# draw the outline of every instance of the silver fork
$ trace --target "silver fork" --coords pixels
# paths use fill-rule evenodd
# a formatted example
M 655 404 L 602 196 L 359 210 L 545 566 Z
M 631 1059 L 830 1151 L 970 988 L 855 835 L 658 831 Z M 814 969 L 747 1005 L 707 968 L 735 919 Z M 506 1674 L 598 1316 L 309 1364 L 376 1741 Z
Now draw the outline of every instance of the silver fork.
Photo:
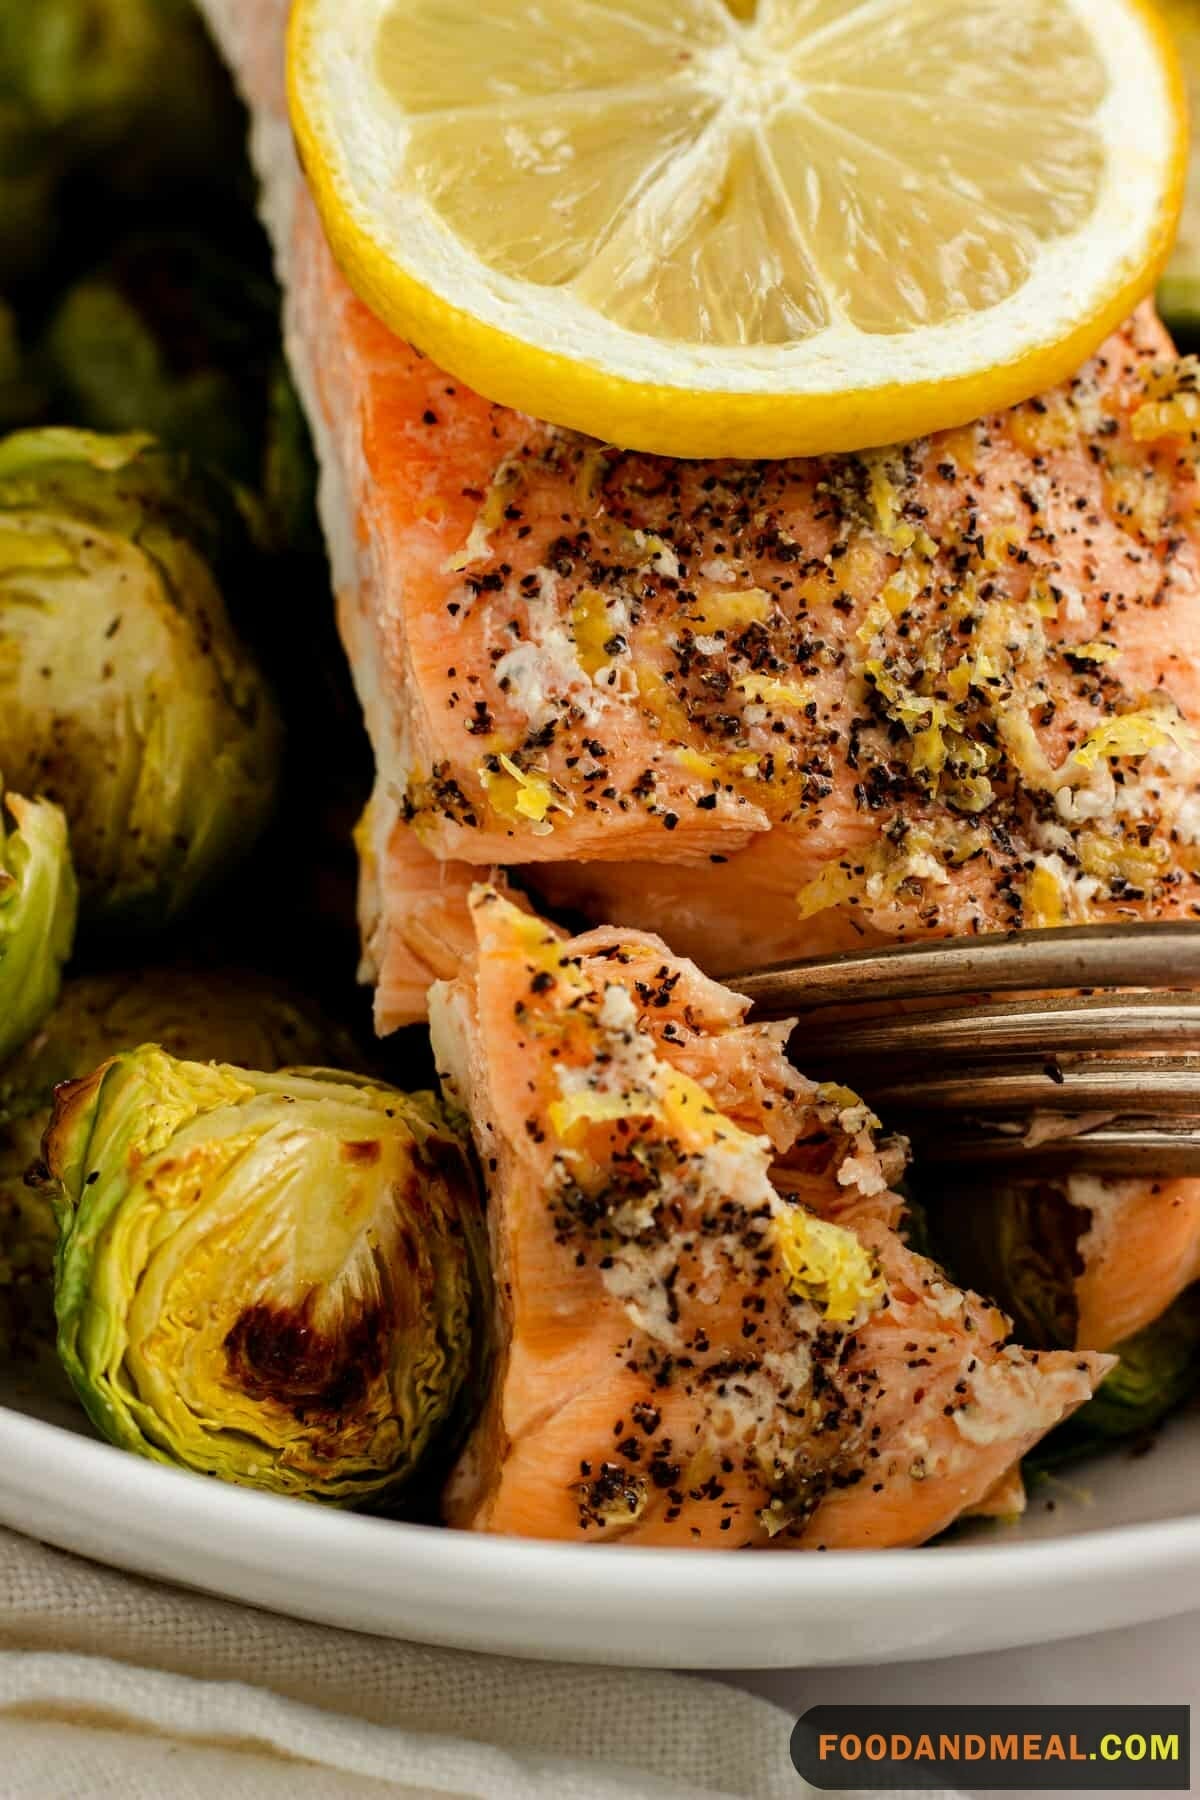
M 757 1019 L 799 1018 L 802 1039 L 794 1059 L 808 1076 L 850 1084 L 894 1127 L 910 1135 L 919 1160 L 945 1165 L 985 1164 L 1019 1173 L 1200 1174 L 1200 921 L 1052 929 L 937 941 L 860 952 L 755 971 L 729 983 L 752 1000 Z

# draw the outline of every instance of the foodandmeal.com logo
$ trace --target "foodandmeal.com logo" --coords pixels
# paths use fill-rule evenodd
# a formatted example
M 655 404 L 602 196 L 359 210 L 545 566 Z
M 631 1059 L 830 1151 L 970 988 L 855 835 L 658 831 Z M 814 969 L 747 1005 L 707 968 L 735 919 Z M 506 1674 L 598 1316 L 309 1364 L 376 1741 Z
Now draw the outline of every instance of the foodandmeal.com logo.
M 1190 1791 L 1190 1709 L 1186 1706 L 933 1706 L 827 1707 L 812 1708 L 796 1723 L 791 1742 L 792 1761 L 799 1773 L 816 1788 L 831 1791 L 968 1785 L 975 1790 Z

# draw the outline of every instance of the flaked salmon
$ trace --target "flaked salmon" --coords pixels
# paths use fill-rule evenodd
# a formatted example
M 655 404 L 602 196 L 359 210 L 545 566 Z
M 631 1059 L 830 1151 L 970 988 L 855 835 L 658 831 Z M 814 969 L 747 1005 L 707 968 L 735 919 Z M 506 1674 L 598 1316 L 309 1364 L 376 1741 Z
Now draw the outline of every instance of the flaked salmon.
M 287 294 L 288 344 L 323 456 L 323 512 L 333 555 L 340 620 L 377 755 L 377 790 L 361 831 L 364 960 L 381 1032 L 423 1016 L 429 980 L 451 975 L 472 939 L 466 899 L 480 870 L 511 865 L 543 900 L 591 919 L 657 931 L 715 973 L 867 942 L 1070 921 L 1190 915 L 1200 900 L 1200 772 L 1191 729 L 1200 717 L 1200 623 L 1195 451 L 1200 395 L 1197 364 L 1180 360 L 1147 307 L 1065 387 L 977 425 L 868 455 L 781 463 L 684 463 L 624 453 L 488 404 L 389 333 L 352 294 L 334 265 L 293 153 L 281 79 L 288 0 L 203 0 L 251 102 L 264 198 Z M 1200 1183 L 1095 1188 L 1097 1227 L 1081 1245 L 1080 1334 L 1090 1344 L 1117 1342 L 1130 1319 L 1154 1316 L 1197 1271 Z
M 787 1027 L 746 1025 L 747 1004 L 649 936 L 602 929 L 571 939 L 484 885 L 470 895 L 478 954 L 464 974 L 433 989 L 431 1023 L 450 1100 L 470 1113 L 490 1192 L 490 1234 L 497 1293 L 497 1371 L 481 1420 L 446 1493 L 446 1521 L 460 1527 L 571 1540 L 695 1546 L 883 1547 L 923 1543 L 969 1509 L 1015 1505 L 1012 1470 L 1037 1439 L 1089 1397 L 1113 1359 L 1074 1352 L 1026 1352 L 1011 1344 L 1003 1315 L 906 1248 L 897 1230 L 903 1204 L 890 1189 L 903 1155 L 875 1140 L 868 1110 L 845 1090 L 815 1088 L 784 1057 Z

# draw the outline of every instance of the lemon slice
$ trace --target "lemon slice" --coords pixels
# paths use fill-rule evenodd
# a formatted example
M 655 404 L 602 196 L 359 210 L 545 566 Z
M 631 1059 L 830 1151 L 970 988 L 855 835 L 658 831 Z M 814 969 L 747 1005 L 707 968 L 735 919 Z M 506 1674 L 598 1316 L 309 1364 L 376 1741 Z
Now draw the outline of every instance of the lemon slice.
M 335 253 L 358 291 L 387 323 L 488 398 L 630 448 L 683 456 L 777 456 L 866 447 L 958 424 L 1069 374 L 1154 284 L 1170 249 L 1187 169 L 1186 101 L 1170 38 L 1151 0 L 702 0 L 295 0 L 290 41 L 291 110 L 303 159 Z

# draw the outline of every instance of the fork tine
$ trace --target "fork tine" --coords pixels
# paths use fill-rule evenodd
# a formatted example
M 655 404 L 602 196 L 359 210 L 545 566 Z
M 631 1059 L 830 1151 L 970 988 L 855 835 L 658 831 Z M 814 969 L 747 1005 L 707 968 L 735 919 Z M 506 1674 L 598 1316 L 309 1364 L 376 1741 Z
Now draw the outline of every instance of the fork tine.
M 735 982 L 759 1019 L 803 1017 L 804 1061 L 810 1073 L 851 1080 L 891 1123 L 912 1135 L 920 1159 L 932 1165 L 1038 1172 L 1200 1174 L 1200 922 L 1169 922 L 1037 931 L 885 948 L 756 971 Z
M 1134 1116 L 1152 1106 L 1156 1115 L 1200 1117 L 1200 1056 L 1186 1056 L 1176 1060 L 1115 1058 L 1078 1067 L 1047 1064 L 1009 1068 L 974 1066 L 958 1071 L 865 1085 L 865 1096 L 880 1112 L 977 1114 L 986 1113 L 1119 1113 Z
M 1200 986 L 1200 922 L 1156 922 L 1147 924 L 1073 927 L 899 946 L 759 970 L 731 980 L 730 985 L 753 1001 L 758 1018 L 781 1018 L 824 1006 L 984 992 L 1101 987 L 1119 988 Z
M 950 1061 L 1026 1053 L 1046 1060 L 1060 1054 L 1107 1048 L 1200 1047 L 1200 993 L 1133 994 L 1026 1000 L 904 1014 L 887 1020 L 847 1021 L 825 1024 L 805 1019 L 805 1056 L 811 1068 L 831 1059 L 842 1067 L 894 1057 Z
M 1200 1175 L 1200 1121 L 1193 1119 L 1174 1121 L 1127 1120 L 1101 1124 L 1073 1135 L 1029 1143 L 1022 1134 L 997 1132 L 953 1137 L 943 1134 L 919 1140 L 920 1161 L 940 1167 L 1008 1168 L 1020 1176 L 1080 1172 L 1117 1175 Z

